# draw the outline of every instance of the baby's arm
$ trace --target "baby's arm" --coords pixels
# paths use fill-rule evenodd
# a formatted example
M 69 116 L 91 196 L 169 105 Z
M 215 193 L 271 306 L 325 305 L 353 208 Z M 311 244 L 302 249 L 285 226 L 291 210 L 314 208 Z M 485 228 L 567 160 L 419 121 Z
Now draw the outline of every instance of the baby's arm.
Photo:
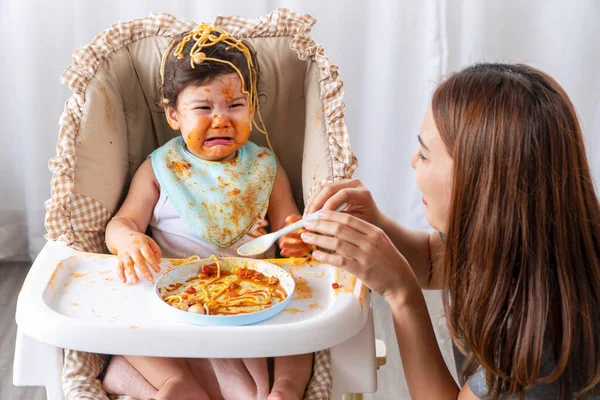
M 280 164 L 278 162 L 276 176 L 274 181 L 273 188 L 269 201 L 268 216 L 270 225 L 273 232 L 300 219 L 299 211 L 295 203 L 287 175 Z M 278 242 L 282 255 L 288 257 L 299 256 L 303 256 L 309 253 L 311 246 L 304 243 L 300 238 L 301 229 L 287 235 L 281 238 Z
M 293 198 L 289 181 L 287 175 L 283 169 L 281 164 L 277 163 L 277 170 L 272 190 L 269 201 L 268 214 L 269 221 L 272 232 L 283 228 L 286 224 L 285 220 L 288 216 L 300 213 Z
M 105 236 L 106 243 L 110 252 L 119 255 L 118 274 L 122 282 L 126 281 L 125 270 L 133 283 L 137 283 L 139 279 L 135 271 L 136 267 L 150 282 L 154 279 L 148 265 L 156 272 L 160 271 L 159 263 L 161 256 L 161 250 L 152 239 L 144 234 L 150 220 L 154 208 L 159 198 L 160 190 L 152 169 L 151 160 L 147 158 L 136 172 L 131 183 L 126 199 L 121 207 L 107 226 Z

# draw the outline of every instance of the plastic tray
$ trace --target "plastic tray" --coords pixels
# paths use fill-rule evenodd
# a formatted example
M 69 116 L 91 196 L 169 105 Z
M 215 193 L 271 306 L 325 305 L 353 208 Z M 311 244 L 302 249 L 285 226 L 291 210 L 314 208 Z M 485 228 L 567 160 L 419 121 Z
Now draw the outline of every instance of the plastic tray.
M 68 247 L 62 242 L 48 242 L 34 263 L 23 285 L 19 298 L 16 317 L 19 328 L 27 335 L 41 342 L 60 347 L 96 353 L 182 357 L 266 357 L 306 353 L 332 347 L 342 343 L 358 334 L 366 323 L 369 311 L 368 291 L 355 277 L 329 265 L 313 262 L 295 265 L 283 262 L 277 264 L 295 276 L 296 284 L 295 292 L 287 309 L 270 319 L 250 326 L 194 326 L 166 317 L 156 303 L 153 284 L 144 280 L 137 284 L 121 284 L 115 273 L 117 260 L 115 256 L 79 252 Z M 185 260 L 164 259 L 160 267 L 165 269 L 178 265 Z M 334 282 L 340 286 L 337 290 L 331 286 Z

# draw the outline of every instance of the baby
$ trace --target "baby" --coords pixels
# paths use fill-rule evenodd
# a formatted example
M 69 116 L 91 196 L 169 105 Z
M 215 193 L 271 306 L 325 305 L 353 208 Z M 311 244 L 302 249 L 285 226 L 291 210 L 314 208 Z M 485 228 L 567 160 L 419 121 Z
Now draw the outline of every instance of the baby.
M 266 134 L 259 110 L 257 85 L 259 70 L 255 54 L 249 44 L 234 38 L 226 32 L 203 23 L 192 31 L 174 41 L 164 53 L 161 68 L 163 105 L 169 125 L 181 134 L 153 152 L 135 173 L 125 201 L 106 228 L 106 244 L 111 252 L 118 255 L 118 275 L 122 282 L 139 282 L 138 271 L 149 281 L 154 281 L 153 272 L 160 272 L 159 262 L 162 256 L 187 258 L 192 255 L 207 257 L 211 255 L 234 256 L 239 246 L 265 233 L 268 226 L 275 231 L 300 218 L 287 177 L 272 151 L 248 141 L 256 115 L 261 125 L 255 127 Z M 196 377 L 185 359 L 127 356 L 127 361 L 157 389 L 156 399 L 208 399 L 202 380 Z M 301 399 L 311 374 L 312 354 L 279 357 L 274 360 L 274 381 L 268 399 Z M 296 232 L 281 238 L 278 244 L 283 256 L 299 256 L 307 254 L 310 248 L 299 239 Z M 144 234 L 149 225 L 153 239 Z

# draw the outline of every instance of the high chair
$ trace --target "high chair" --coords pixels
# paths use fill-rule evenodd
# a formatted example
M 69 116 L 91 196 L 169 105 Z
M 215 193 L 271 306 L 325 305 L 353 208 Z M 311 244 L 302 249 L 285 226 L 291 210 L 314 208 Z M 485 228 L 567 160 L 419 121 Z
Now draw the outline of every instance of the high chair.
M 376 369 L 385 363 L 385 344 L 374 339 L 373 317 L 368 290 L 355 278 L 329 266 L 318 266 L 349 290 L 335 292 L 315 288 L 315 296 L 325 296 L 333 305 L 311 316 L 308 310 L 301 318 L 288 313 L 243 331 L 242 340 L 255 340 L 256 345 L 230 352 L 219 348 L 187 350 L 179 341 L 198 334 L 198 327 L 175 325 L 122 326 L 120 321 L 127 320 L 129 300 L 119 294 L 126 289 L 129 296 L 145 296 L 151 288 L 140 284 L 124 289 L 113 283 L 115 256 L 99 255 L 108 253 L 103 241 L 105 226 L 123 200 L 134 172 L 153 150 L 179 133 L 170 129 L 159 103 L 159 71 L 162 54 L 173 38 L 194 28 L 196 23 L 177 19 L 167 14 L 152 14 L 146 18 L 116 24 L 95 37 L 92 43 L 77 50 L 73 57 L 74 63 L 62 74 L 61 81 L 72 89 L 73 95 L 67 102 L 61 118 L 57 154 L 50 162 L 52 196 L 46 203 L 47 244 L 35 261 L 25 281 L 18 300 L 16 317 L 18 328 L 14 365 L 14 384 L 21 386 L 45 386 L 48 399 L 108 398 L 99 383 L 109 356 L 101 354 L 139 354 L 159 356 L 252 357 L 292 354 L 296 351 L 316 351 L 314 369 L 305 399 L 359 399 L 361 393 L 377 391 Z M 344 119 L 343 87 L 336 67 L 309 35 L 316 20 L 308 15 L 299 15 L 287 9 L 279 9 L 263 17 L 251 20 L 238 17 L 218 17 L 213 24 L 250 43 L 256 51 L 261 73 L 261 111 L 272 146 L 289 178 L 296 203 L 302 205 L 316 184 L 350 178 L 356 167 L 356 158 L 351 152 Z M 68 304 L 70 296 L 80 296 L 82 302 L 98 300 L 95 309 L 65 313 L 60 310 L 77 309 L 78 303 Z M 161 320 L 150 303 L 129 319 Z M 317 275 L 310 267 L 287 265 L 310 280 Z M 210 334 L 225 341 L 229 334 L 242 331 L 207 329 Z M 253 131 L 250 141 L 267 146 L 265 135 Z M 105 310 L 117 310 L 124 315 L 108 317 Z M 336 312 L 327 330 L 322 323 Z M 149 341 L 138 345 L 139 337 Z M 294 323 L 294 330 L 285 330 Z

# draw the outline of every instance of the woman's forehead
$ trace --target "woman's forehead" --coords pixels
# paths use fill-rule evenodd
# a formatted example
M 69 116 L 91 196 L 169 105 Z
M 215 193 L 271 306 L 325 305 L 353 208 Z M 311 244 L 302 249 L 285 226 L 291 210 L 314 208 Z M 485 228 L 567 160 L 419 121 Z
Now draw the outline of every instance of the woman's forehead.
M 423 147 L 429 148 L 429 149 L 438 147 L 441 143 L 441 139 L 434 121 L 433 116 L 431 109 L 431 106 L 429 106 L 424 116 L 420 129 L 419 137 Z

